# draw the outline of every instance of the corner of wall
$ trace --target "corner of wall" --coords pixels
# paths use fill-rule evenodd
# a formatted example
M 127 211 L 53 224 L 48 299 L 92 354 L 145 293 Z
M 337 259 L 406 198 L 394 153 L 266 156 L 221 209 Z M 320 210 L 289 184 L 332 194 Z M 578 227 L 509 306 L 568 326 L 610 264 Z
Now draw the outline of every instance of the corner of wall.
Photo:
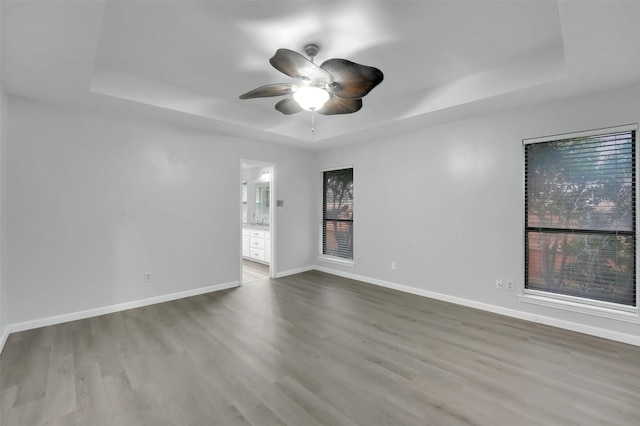
M 6 113 L 7 93 L 4 86 L 1 70 L 0 73 L 0 353 L 1 353 L 8 335 L 6 324 L 6 320 L 5 281 L 5 250 L 4 246 L 5 224 L 6 217 L 5 213 L 6 201 L 5 203 L 6 191 L 5 189 L 6 181 L 5 177 L 6 173 L 6 161 L 5 148 L 7 140 L 7 126 Z M 2 19 L 2 4 L 0 4 L 0 22 Z M 2 39 L 0 34 L 0 46 L 2 43 Z M 2 59 L 0 54 L 0 63 L 1 65 Z
M 5 237 L 6 221 L 6 155 L 7 133 L 7 122 L 6 118 L 7 106 L 7 93 L 2 82 L 0 74 L 0 353 L 1 353 L 8 334 L 7 324 L 6 281 L 6 263 L 5 259 L 6 255 L 6 241 Z

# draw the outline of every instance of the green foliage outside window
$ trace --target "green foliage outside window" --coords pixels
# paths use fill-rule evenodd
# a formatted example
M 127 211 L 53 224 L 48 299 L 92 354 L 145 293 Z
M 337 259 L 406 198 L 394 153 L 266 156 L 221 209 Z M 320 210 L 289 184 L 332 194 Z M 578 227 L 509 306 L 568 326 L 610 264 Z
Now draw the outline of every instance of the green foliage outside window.
M 526 190 L 527 288 L 628 305 L 636 305 L 635 264 L 635 206 L 634 145 L 635 131 L 532 144 L 526 146 Z

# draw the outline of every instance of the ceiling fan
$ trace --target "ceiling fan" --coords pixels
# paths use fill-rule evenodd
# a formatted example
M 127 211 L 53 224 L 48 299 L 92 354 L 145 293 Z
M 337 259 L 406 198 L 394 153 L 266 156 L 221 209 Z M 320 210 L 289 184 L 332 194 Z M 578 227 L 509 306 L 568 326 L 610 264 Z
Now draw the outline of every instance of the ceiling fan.
M 319 66 L 312 61 L 319 51 L 319 47 L 315 44 L 307 44 L 304 49 L 309 59 L 294 51 L 287 49 L 278 49 L 275 54 L 270 60 L 271 65 L 279 71 L 289 76 L 300 80 L 300 84 L 280 83 L 264 85 L 241 95 L 239 99 L 247 99 L 293 95 L 276 103 L 275 109 L 286 115 L 294 114 L 306 110 L 326 115 L 347 114 L 356 112 L 362 108 L 362 98 L 366 95 L 383 80 L 383 74 L 378 68 L 358 64 L 348 60 L 335 58 L 327 60 Z

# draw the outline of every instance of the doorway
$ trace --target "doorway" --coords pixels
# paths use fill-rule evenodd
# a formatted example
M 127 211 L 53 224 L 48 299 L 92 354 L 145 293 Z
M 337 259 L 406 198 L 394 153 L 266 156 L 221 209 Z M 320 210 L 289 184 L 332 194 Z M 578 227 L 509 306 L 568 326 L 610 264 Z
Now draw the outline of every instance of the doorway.
M 274 236 L 273 228 L 274 208 L 274 181 L 275 165 L 259 161 L 241 160 L 241 167 L 242 172 L 241 181 L 241 233 L 242 237 L 241 246 L 241 283 L 245 283 L 269 279 L 272 275 Z

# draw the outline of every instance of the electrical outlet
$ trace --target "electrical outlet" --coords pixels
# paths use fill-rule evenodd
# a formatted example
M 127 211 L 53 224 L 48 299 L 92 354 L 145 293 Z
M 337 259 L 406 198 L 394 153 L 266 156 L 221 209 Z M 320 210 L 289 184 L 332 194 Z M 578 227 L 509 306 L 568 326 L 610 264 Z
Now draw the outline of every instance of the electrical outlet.
M 152 281 L 152 276 L 150 272 L 145 272 L 144 275 L 144 282 L 148 283 Z
M 504 287 L 502 279 L 496 279 L 495 282 L 495 288 L 499 290 L 503 290 Z
M 505 287 L 505 289 L 509 291 L 513 291 L 514 289 L 514 280 L 506 280 Z
M 394 270 L 395 270 L 397 266 L 396 261 L 392 261 L 391 264 L 391 269 Z

